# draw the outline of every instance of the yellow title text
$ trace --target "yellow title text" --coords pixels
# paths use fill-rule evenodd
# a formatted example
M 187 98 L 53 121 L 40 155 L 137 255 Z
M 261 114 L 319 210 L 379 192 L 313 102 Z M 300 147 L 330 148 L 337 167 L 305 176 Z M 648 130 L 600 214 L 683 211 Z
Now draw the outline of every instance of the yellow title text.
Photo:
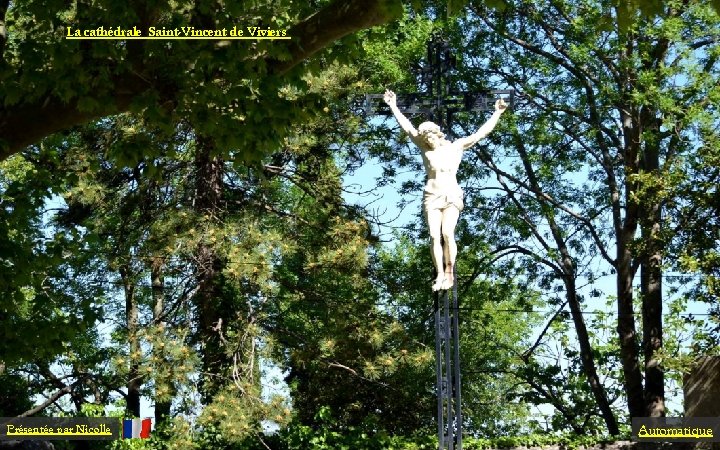
M 53 427 L 49 426 L 35 427 L 24 427 L 11 424 L 7 424 L 6 436 L 66 436 L 70 435 L 77 436 L 111 436 L 112 432 L 108 426 L 104 424 L 93 427 L 83 424 L 77 424 L 71 427 Z
M 86 29 L 66 26 L 66 39 L 290 39 L 287 30 L 253 26 L 211 29 L 203 29 L 190 26 L 176 28 L 156 27 L 150 27 L 146 30 L 142 30 L 135 26 L 131 28 L 101 26 L 96 28 Z
M 664 427 L 652 427 L 648 428 L 643 424 L 638 431 L 638 438 L 693 438 L 697 439 L 708 438 L 713 438 L 713 428 L 694 428 L 686 427 L 682 428 Z

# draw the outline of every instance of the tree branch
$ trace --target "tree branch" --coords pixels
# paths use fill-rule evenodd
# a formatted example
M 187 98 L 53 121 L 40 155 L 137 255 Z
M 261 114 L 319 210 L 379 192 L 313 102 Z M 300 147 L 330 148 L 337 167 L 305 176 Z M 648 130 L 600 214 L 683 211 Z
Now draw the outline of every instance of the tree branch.
M 6 109 L 0 107 L 0 161 L 51 134 L 92 120 L 101 117 L 128 110 L 131 101 L 150 86 L 144 79 L 136 75 L 123 74 L 114 78 L 115 94 L 116 101 L 112 104 L 103 105 L 101 109 L 92 112 L 79 110 L 77 106 L 77 100 L 66 103 L 59 99 L 52 97 L 46 97 L 33 103 L 17 105 Z
M 271 71 L 277 74 L 283 74 L 331 43 L 354 32 L 385 23 L 402 14 L 402 3 L 398 0 L 337 0 L 326 7 L 292 27 L 290 29 L 288 34 L 293 38 L 287 46 L 291 57 L 286 61 L 274 61 L 270 63 Z
M 540 344 L 544 336 L 552 324 L 563 311 L 565 307 L 568 303 L 567 299 L 564 303 L 562 303 L 558 309 L 546 324 L 533 345 L 521 355 L 521 357 L 525 363 L 529 363 L 529 358 Z
M 539 186 L 529 185 L 518 178 L 497 167 L 490 159 L 486 157 L 476 150 L 479 159 L 495 173 L 508 179 L 522 188 L 535 195 L 536 200 L 548 202 L 552 206 L 561 210 L 582 223 L 589 231 L 602 254 L 603 258 L 607 260 L 611 264 L 615 264 L 615 260 L 608 254 L 595 228 L 591 222 L 592 218 L 588 218 L 583 216 L 569 208 L 548 194 L 541 190 Z
M 67 385 L 57 391 L 49 397 L 46 401 L 39 405 L 18 415 L 18 417 L 26 417 L 31 416 L 41 411 L 48 406 L 53 403 L 60 398 L 65 395 L 71 393 L 72 387 Z
M 493 261 L 498 260 L 503 257 L 515 253 L 520 253 L 531 257 L 537 261 L 542 263 L 552 269 L 555 274 L 559 276 L 563 275 L 561 268 L 551 261 L 538 255 L 534 252 L 519 245 L 506 245 L 508 246 L 503 246 L 496 249 L 491 253 L 494 255 L 498 255 Z

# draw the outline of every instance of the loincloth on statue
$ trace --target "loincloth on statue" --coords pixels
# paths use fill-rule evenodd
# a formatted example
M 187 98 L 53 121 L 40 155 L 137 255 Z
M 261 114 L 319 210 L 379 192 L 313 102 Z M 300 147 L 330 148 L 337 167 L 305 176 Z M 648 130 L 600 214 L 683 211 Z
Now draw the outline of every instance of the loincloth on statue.
M 451 189 L 440 192 L 432 192 L 424 191 L 423 206 L 425 211 L 437 209 L 438 210 L 443 210 L 451 206 L 455 206 L 460 211 L 464 208 L 463 197 L 463 192 L 459 187 L 456 189 Z

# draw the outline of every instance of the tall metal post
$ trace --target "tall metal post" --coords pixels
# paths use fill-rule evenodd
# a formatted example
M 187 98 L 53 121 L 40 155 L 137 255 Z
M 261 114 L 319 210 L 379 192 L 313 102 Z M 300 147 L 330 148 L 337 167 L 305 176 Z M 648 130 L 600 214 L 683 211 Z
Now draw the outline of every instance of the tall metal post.
M 461 381 L 460 370 L 459 337 L 457 281 L 457 277 L 455 273 L 455 282 L 452 289 L 437 291 L 434 296 L 435 339 L 436 353 L 436 377 L 438 432 L 439 450 L 460 450 L 462 443 Z
M 453 395 L 455 410 L 455 444 L 457 450 L 461 449 L 462 440 L 461 383 L 460 360 L 460 339 L 459 335 L 460 331 L 459 324 L 459 302 L 457 288 L 457 272 L 454 271 L 454 282 L 452 290 L 453 294 L 452 321 L 452 336 L 454 352 L 454 370 L 452 379 L 453 381 Z

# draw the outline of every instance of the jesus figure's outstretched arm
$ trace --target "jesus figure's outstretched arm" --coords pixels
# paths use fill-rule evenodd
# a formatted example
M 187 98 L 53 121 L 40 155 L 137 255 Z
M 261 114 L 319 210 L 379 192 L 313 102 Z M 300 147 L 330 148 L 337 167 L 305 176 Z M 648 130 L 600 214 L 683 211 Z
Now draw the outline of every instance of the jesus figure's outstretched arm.
M 413 139 L 417 138 L 418 132 L 412 124 L 409 119 L 404 116 L 397 106 L 396 100 L 396 96 L 394 92 L 390 90 L 386 90 L 384 96 L 384 100 L 388 105 L 393 113 L 397 121 L 403 130 Z
M 506 110 L 508 105 L 505 103 L 503 99 L 498 99 L 495 104 L 495 110 L 492 116 L 473 134 L 455 141 L 455 143 L 460 144 L 463 150 L 467 149 L 488 135 L 495 127 L 502 113 Z

